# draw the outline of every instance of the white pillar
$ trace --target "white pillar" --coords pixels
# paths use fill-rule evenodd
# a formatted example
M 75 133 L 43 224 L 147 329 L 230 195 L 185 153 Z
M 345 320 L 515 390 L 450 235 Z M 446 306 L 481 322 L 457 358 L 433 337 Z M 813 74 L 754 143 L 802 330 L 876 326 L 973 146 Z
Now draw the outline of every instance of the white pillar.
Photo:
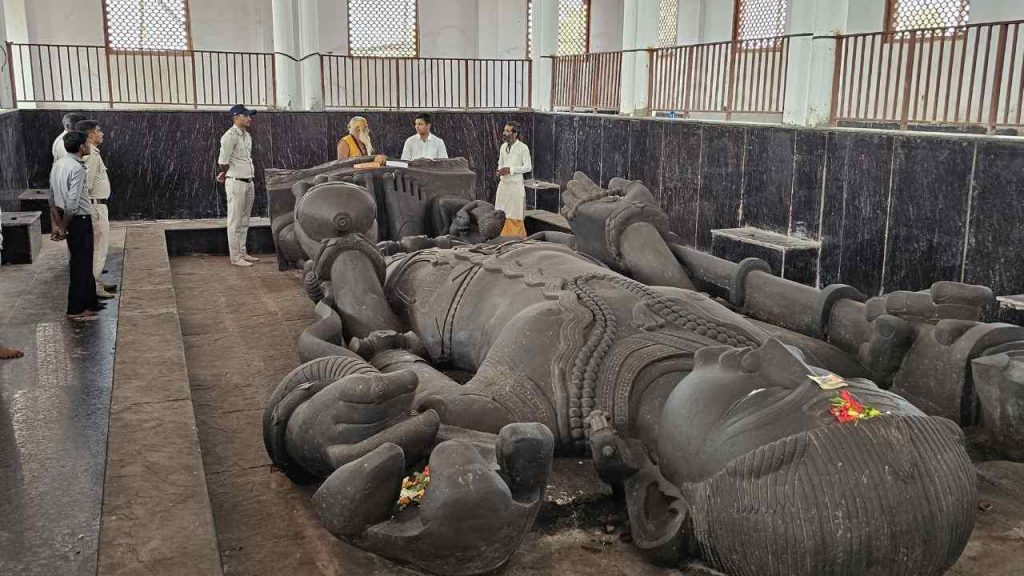
M 558 25 L 558 2 L 554 0 L 534 2 L 533 11 L 532 96 L 532 105 L 535 110 L 551 111 L 552 64 L 551 59 L 542 56 L 557 55 Z
M 275 54 L 277 107 L 284 110 L 291 110 L 298 109 L 301 105 L 301 87 L 300 80 L 301 76 L 298 63 L 294 60 L 298 52 L 298 46 L 296 30 L 296 9 L 295 0 L 272 0 L 273 30 L 273 41 Z
M 620 89 L 620 113 L 636 116 L 645 116 L 649 114 L 649 102 L 648 87 L 650 68 L 650 56 L 648 52 L 628 52 L 623 55 Z M 657 48 L 658 34 L 659 3 L 648 0 L 625 0 L 623 14 L 623 50 Z
M 835 41 L 832 36 L 845 33 L 848 25 L 849 0 L 794 0 L 791 13 L 790 28 L 792 33 L 812 32 L 813 37 L 792 39 L 789 63 L 787 67 L 787 79 L 786 100 L 783 118 L 783 123 L 808 126 L 826 125 L 830 121 L 832 85 L 835 66 Z
M 302 81 L 302 109 L 316 111 L 324 109 L 320 56 L 316 55 L 320 52 L 318 0 L 299 0 L 298 10 L 299 20 L 299 57 L 303 59 L 300 64 Z
M 5 109 L 10 108 L 14 108 L 15 103 L 12 97 L 13 96 L 12 87 L 10 80 L 11 76 L 10 71 L 13 66 L 13 62 L 9 61 L 9 56 L 6 52 L 8 38 L 4 11 L 4 2 L 0 0 L 0 51 L 4 51 L 4 55 L 0 56 L 7 64 L 0 71 L 0 108 Z

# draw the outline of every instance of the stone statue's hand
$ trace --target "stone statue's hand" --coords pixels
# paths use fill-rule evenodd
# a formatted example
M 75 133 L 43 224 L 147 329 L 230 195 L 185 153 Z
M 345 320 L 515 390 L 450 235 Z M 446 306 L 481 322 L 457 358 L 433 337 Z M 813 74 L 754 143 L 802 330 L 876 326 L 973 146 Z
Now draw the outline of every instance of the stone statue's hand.
M 417 375 L 413 372 L 404 370 L 387 374 L 356 374 L 347 376 L 325 387 L 295 409 L 287 424 L 286 441 L 288 454 L 310 473 L 322 477 L 385 444 L 392 443 L 402 448 L 410 464 L 417 462 L 426 454 L 432 444 L 439 425 L 439 418 L 436 412 L 429 410 L 419 414 L 412 413 L 411 407 L 417 386 Z
M 865 309 L 867 320 L 870 322 L 883 315 L 890 315 L 910 321 L 934 323 L 944 319 L 979 321 L 984 308 L 994 302 L 993 292 L 987 287 L 948 281 L 941 281 L 933 284 L 929 290 L 920 292 L 896 291 L 869 300 Z
M 553 436 L 545 426 L 535 423 L 517 423 L 505 426 L 494 439 L 492 460 L 490 446 L 478 446 L 462 440 L 450 440 L 437 445 L 429 459 L 430 481 L 418 506 L 413 504 L 399 512 L 397 504 L 409 457 L 395 444 L 384 444 L 362 457 L 340 468 L 323 483 L 313 500 L 315 510 L 323 523 L 335 535 L 388 558 L 413 564 L 437 574 L 477 574 L 499 567 L 512 554 L 531 527 L 541 503 L 550 471 L 554 444 Z

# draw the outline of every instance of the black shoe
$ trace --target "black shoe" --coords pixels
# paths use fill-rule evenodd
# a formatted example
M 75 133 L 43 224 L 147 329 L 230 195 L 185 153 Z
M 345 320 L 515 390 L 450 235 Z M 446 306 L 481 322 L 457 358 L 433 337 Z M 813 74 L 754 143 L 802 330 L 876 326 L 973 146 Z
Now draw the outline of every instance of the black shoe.
M 106 291 L 109 292 L 115 292 L 119 289 L 117 284 L 103 284 L 101 283 L 102 288 Z
M 104 270 L 103 268 L 102 273 L 105 274 L 109 273 L 109 270 L 105 269 Z

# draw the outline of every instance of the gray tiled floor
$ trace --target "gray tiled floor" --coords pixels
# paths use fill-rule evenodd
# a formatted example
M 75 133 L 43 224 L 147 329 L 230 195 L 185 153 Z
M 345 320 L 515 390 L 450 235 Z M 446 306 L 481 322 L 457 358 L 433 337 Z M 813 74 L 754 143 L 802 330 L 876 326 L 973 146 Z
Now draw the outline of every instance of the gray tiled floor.
M 32 265 L 3 266 L 0 270 L 0 343 L 25 350 L 25 358 L 0 362 L 0 574 L 37 575 L 90 575 L 95 574 L 118 307 L 118 299 L 112 300 L 96 321 L 74 324 L 65 318 L 68 263 L 66 245 L 45 239 L 40 258 Z M 124 228 L 113 229 L 108 267 L 114 279 L 120 279 Z

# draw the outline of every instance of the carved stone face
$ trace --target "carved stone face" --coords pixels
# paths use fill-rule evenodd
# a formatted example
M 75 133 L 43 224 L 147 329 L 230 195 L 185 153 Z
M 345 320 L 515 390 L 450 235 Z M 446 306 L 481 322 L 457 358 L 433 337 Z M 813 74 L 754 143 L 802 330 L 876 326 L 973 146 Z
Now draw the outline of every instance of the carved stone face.
M 807 376 L 828 374 L 807 365 L 797 351 L 771 339 L 758 349 L 721 347 L 705 348 L 697 353 L 695 369 L 673 390 L 664 406 L 657 452 L 662 475 L 677 487 L 689 505 L 693 536 L 722 569 L 737 576 L 758 576 L 766 562 L 783 575 L 810 576 L 847 570 L 841 566 L 871 566 L 871 575 L 941 574 L 956 561 L 973 527 L 976 502 L 976 474 L 964 448 L 961 430 L 949 420 L 926 416 L 903 399 L 864 380 L 847 380 L 845 390 L 866 406 L 882 412 L 871 419 L 841 422 L 829 412 L 830 401 L 839 394 L 834 390 L 823 390 Z
M 457 234 L 465 234 L 471 231 L 472 220 L 470 216 L 467 212 L 460 210 L 453 219 L 452 223 L 451 232 Z
M 780 439 L 829 426 L 842 425 L 829 413 L 830 401 L 838 395 L 837 390 L 824 390 L 810 377 L 828 375 L 828 371 L 809 365 L 799 351 L 771 338 L 759 348 L 708 347 L 697 352 L 694 369 L 669 396 L 663 412 L 659 451 L 663 459 L 661 466 L 664 475 L 676 484 L 699 482 L 717 473 L 737 458 Z M 880 389 L 867 380 L 849 379 L 843 389 L 865 404 L 892 415 L 925 416 L 919 410 L 897 395 Z

